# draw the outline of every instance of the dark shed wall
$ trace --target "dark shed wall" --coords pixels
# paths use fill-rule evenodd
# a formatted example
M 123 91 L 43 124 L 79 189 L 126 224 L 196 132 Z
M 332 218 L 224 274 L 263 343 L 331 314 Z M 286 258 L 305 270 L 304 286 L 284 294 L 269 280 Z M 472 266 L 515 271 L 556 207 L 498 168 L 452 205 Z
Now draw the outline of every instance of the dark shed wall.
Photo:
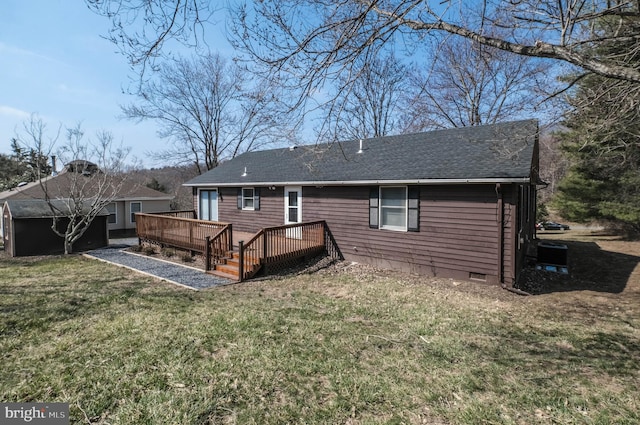
M 503 214 L 502 218 L 504 242 L 500 242 L 498 196 L 495 185 L 474 185 L 420 186 L 420 232 L 401 232 L 369 228 L 369 186 L 303 187 L 302 221 L 326 220 L 346 259 L 370 264 L 424 274 L 465 279 L 485 277 L 488 282 L 495 282 L 499 280 L 498 266 L 502 250 L 503 272 L 504 279 L 508 281 L 515 275 L 515 232 L 511 230 L 514 224 L 517 193 L 513 185 L 503 186 Z M 232 223 L 235 230 L 255 232 L 264 227 L 276 226 L 284 224 L 284 190 L 281 186 L 273 190 L 263 187 L 261 191 L 260 211 L 243 211 L 237 209 L 237 188 L 220 188 L 219 221 Z
M 24 219 L 14 219 L 12 223 L 13 239 L 15 244 L 12 256 L 46 255 L 64 253 L 64 240 L 51 230 L 52 218 L 26 218 Z M 85 233 L 74 245 L 74 251 L 82 251 L 102 247 L 108 245 L 106 216 L 101 216 L 95 218 L 88 230 Z M 66 227 L 68 220 L 62 219 L 59 224 L 59 229 L 63 229 Z

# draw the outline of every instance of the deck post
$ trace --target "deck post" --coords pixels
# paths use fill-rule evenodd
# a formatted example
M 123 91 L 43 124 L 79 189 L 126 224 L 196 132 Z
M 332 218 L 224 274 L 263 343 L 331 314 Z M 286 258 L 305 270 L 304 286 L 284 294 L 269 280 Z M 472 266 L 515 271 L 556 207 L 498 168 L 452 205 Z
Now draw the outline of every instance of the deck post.
M 205 241 L 205 253 L 204 258 L 205 256 L 205 271 L 208 271 L 212 268 L 210 267 L 211 261 L 211 253 L 210 240 L 210 236 L 206 236 Z
M 263 259 L 267 259 L 268 257 L 267 248 L 268 250 L 268 238 L 270 233 L 268 232 L 264 232 L 262 237 L 263 241 L 263 248 L 262 257 Z
M 326 221 L 322 221 L 322 242 L 326 254 L 329 255 L 329 253 L 327 241 L 327 225 Z
M 239 259 L 238 257 L 239 263 L 239 279 L 238 277 L 239 282 L 243 282 L 244 268 L 244 241 L 242 240 L 238 242 Z

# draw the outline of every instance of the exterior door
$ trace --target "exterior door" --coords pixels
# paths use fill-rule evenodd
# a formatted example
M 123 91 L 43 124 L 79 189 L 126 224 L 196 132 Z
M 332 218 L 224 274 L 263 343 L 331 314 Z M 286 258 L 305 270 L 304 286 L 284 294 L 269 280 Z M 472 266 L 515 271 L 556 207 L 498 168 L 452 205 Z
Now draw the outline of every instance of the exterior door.
M 302 222 L 302 187 L 285 187 L 285 215 L 284 224 L 286 225 L 300 223 Z M 292 228 L 287 230 L 287 237 L 301 239 L 302 235 L 301 232 L 301 228 Z
M 218 221 L 218 194 L 217 190 L 199 190 L 199 219 L 201 220 Z

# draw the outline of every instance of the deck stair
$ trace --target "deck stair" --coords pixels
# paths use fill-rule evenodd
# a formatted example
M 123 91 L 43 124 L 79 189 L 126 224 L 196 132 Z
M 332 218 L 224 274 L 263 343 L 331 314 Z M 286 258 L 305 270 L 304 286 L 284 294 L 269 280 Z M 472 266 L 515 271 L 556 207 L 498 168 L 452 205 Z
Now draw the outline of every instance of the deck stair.
M 210 274 L 234 280 L 239 280 L 240 275 L 239 254 L 237 251 L 229 252 L 229 257 L 224 259 L 224 264 L 216 264 L 213 269 L 208 272 Z M 258 264 L 253 264 L 253 268 L 252 272 L 255 272 L 260 266 L 259 262 Z

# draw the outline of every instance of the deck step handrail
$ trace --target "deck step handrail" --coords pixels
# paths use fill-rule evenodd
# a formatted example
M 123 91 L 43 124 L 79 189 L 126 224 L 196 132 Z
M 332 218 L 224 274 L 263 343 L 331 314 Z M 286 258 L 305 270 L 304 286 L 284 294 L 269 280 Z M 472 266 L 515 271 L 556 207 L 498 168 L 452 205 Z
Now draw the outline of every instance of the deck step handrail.
M 287 225 L 263 228 L 247 242 L 239 244 L 240 273 L 239 280 L 242 281 L 250 278 L 258 272 L 260 268 L 271 264 L 282 263 L 323 251 L 333 256 L 340 255 L 339 251 L 325 221 L 314 221 L 316 222 L 296 223 Z
M 233 249 L 233 239 L 232 224 L 226 224 L 214 237 L 206 236 L 205 247 L 206 247 L 204 255 L 205 265 L 205 271 L 208 271 L 212 269 L 214 265 L 223 263 L 224 259 L 229 257 L 230 253 Z

